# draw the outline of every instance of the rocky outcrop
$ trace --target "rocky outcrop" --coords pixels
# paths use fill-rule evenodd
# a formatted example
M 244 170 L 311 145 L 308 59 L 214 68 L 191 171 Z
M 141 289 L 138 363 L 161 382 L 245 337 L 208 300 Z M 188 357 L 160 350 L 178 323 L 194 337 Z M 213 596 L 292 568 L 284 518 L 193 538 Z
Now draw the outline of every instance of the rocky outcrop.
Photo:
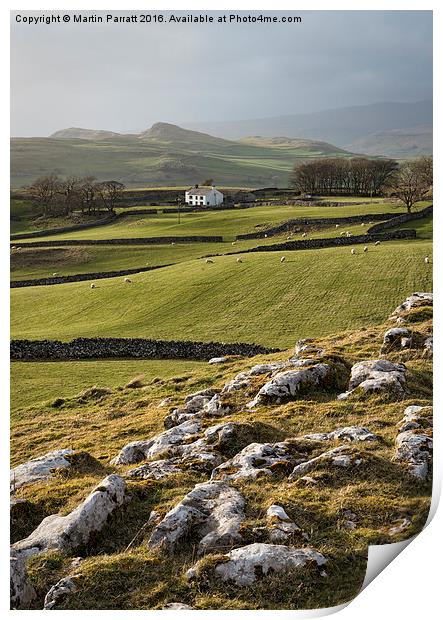
M 357 466 L 361 464 L 362 459 L 349 451 L 349 447 L 342 445 L 322 453 L 320 455 L 296 465 L 289 477 L 289 480 L 294 481 L 304 476 L 317 468 L 325 465 L 342 468 L 348 468 L 352 466 Z
M 253 443 L 248 445 L 231 459 L 216 467 L 212 473 L 212 479 L 230 480 L 243 479 L 254 479 L 261 475 L 270 476 L 279 469 L 287 469 L 294 460 L 294 453 L 289 444 L 282 442 L 281 443 L 267 444 Z
M 89 540 L 92 534 L 99 532 L 103 527 L 110 515 L 126 501 L 126 484 L 120 476 L 113 474 L 106 477 L 77 508 L 66 516 L 62 516 L 57 514 L 46 517 L 31 535 L 13 545 L 13 549 L 26 557 L 50 550 L 57 550 L 67 553 L 86 544 Z
M 380 352 L 387 352 L 393 349 L 397 349 L 404 348 L 409 340 L 410 330 L 406 328 L 397 327 L 395 328 L 391 328 L 385 332 L 383 339 L 383 344 Z
M 424 406 L 410 405 L 404 411 L 404 415 L 399 425 L 399 433 L 415 429 L 432 427 L 433 423 L 432 416 L 432 407 L 428 406 Z
M 427 435 L 418 433 L 413 430 L 408 430 L 398 434 L 396 441 L 396 450 L 394 460 L 407 464 L 408 472 L 413 476 L 424 482 L 429 476 L 432 462 L 432 455 L 433 441 L 431 437 Z
M 341 401 L 347 398 L 358 389 L 358 392 L 363 394 L 384 391 L 388 391 L 397 396 L 403 395 L 405 390 L 406 376 L 406 367 L 402 363 L 397 364 L 384 359 L 377 360 L 369 360 L 357 363 L 352 368 L 348 391 L 343 393 L 338 396 Z
M 57 604 L 65 598 L 70 594 L 77 591 L 77 587 L 75 581 L 72 577 L 64 577 L 55 584 L 48 592 L 45 598 L 44 603 L 44 610 L 52 609 L 56 608 Z
M 411 309 L 424 306 L 433 306 L 433 293 L 429 292 L 415 292 L 394 310 L 393 316 L 401 315 L 410 311 Z
M 267 526 L 269 538 L 273 543 L 281 543 L 286 541 L 290 538 L 297 534 L 303 535 L 301 529 L 291 520 L 281 505 L 272 504 L 267 510 L 266 514 Z
M 199 539 L 198 548 L 198 553 L 202 555 L 207 553 L 225 551 L 242 540 L 239 530 L 244 518 L 244 498 L 238 491 L 223 482 L 215 481 L 197 484 L 191 492 L 187 494 L 179 504 L 169 512 L 153 531 L 148 543 L 150 548 L 170 552 L 181 542 L 191 536 L 195 536 Z
M 336 440 L 343 440 L 352 442 L 355 441 L 375 441 L 379 439 L 379 437 L 363 427 L 355 426 L 350 426 L 337 429 L 328 433 L 316 433 L 303 435 L 301 438 L 319 441 Z
M 319 568 L 325 565 L 327 561 L 323 555 L 314 549 L 309 547 L 299 549 L 287 546 L 261 543 L 255 543 L 230 551 L 223 560 L 217 563 L 214 568 L 215 575 L 223 581 L 230 581 L 239 586 L 250 586 L 259 578 L 269 574 L 304 568 L 305 566 L 315 564 Z M 199 563 L 187 571 L 186 575 L 189 580 L 199 576 Z
M 10 557 L 10 603 L 12 609 L 23 608 L 27 607 L 33 601 L 37 594 L 29 581 L 24 557 L 18 552 L 11 548 Z
M 13 492 L 19 488 L 43 480 L 50 478 L 55 469 L 66 468 L 71 467 L 71 463 L 66 457 L 73 454 L 75 450 L 69 449 L 60 449 L 35 458 L 12 469 L 10 473 L 10 485 Z

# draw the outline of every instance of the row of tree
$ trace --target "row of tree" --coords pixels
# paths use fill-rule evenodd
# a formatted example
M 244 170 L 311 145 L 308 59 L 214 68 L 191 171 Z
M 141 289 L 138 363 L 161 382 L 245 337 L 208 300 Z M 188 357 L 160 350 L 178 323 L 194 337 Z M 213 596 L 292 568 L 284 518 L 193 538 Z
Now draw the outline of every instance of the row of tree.
M 117 181 L 99 181 L 93 176 L 80 177 L 72 176 L 62 179 L 54 174 L 38 177 L 27 189 L 34 206 L 39 213 L 45 216 L 68 215 L 75 211 L 80 210 L 84 213 L 91 214 L 103 209 L 113 214 L 125 185 Z
M 397 197 L 406 207 L 409 212 L 413 205 L 424 198 L 431 188 L 433 180 L 433 166 L 431 157 L 425 157 L 399 164 L 395 161 L 390 159 L 371 159 L 362 157 L 350 158 L 337 158 L 318 159 L 296 164 L 290 176 L 290 184 L 302 193 L 314 195 L 340 195 L 373 196 L 387 195 Z

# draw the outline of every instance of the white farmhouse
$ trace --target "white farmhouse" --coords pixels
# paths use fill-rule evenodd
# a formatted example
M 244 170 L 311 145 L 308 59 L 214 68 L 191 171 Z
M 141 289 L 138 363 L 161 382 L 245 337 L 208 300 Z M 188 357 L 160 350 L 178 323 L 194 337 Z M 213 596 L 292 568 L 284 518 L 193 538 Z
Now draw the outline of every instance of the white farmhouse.
M 223 194 L 214 187 L 200 187 L 196 186 L 190 189 L 185 192 L 185 203 L 194 206 L 216 206 L 222 203 L 224 198 Z

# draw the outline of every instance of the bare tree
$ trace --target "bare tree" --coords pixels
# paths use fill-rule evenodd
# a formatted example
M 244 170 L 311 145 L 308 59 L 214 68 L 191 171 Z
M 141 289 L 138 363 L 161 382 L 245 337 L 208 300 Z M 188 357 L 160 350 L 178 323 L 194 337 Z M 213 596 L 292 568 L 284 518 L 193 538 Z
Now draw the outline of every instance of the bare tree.
M 55 213 L 57 202 L 56 198 L 60 188 L 60 182 L 58 176 L 54 174 L 49 174 L 51 175 L 42 176 L 35 180 L 33 184 L 28 188 L 33 204 L 40 209 L 42 214 L 46 216 Z
M 412 161 L 407 161 L 401 164 L 395 174 L 391 179 L 391 182 L 388 187 L 388 191 L 391 195 L 396 197 L 400 202 L 404 204 L 409 214 L 415 204 L 425 198 L 430 188 L 429 181 L 429 175 L 423 171 L 423 164 L 419 159 Z
M 69 215 L 75 208 L 81 204 L 81 185 L 82 181 L 79 177 L 71 176 L 64 180 L 59 183 L 59 192 L 63 197 L 63 201 L 64 211 L 65 215 Z
M 102 202 L 104 207 L 111 213 L 115 212 L 115 208 L 121 196 L 122 191 L 125 187 L 123 183 L 116 181 L 110 180 L 112 181 L 104 181 L 100 183 L 96 184 L 95 188 Z
M 86 176 L 81 179 L 80 184 L 79 190 L 80 200 L 82 211 L 86 210 L 88 214 L 95 211 L 96 205 L 96 178 L 92 176 Z

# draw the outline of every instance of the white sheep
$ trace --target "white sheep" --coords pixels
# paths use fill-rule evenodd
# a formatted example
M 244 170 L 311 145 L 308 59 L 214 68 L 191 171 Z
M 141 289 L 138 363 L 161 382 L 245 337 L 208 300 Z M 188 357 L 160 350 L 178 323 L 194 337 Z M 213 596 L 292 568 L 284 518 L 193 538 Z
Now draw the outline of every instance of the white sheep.
M 171 242 L 171 245 L 175 245 L 175 242 Z
M 267 238 L 269 236 L 266 234 L 264 234 L 264 238 Z
M 236 243 L 234 240 L 232 243 L 232 246 L 235 246 L 236 244 Z
M 302 236 L 303 238 L 307 236 L 307 233 L 305 232 L 301 234 L 303 235 Z
M 368 248 L 366 245 L 364 248 L 364 252 L 368 252 Z
M 380 245 L 380 241 L 376 241 L 375 244 L 376 246 Z
M 354 255 L 356 254 L 356 251 L 353 247 L 351 250 L 351 254 Z
M 365 223 L 363 222 L 362 221 L 361 226 L 365 226 Z
M 91 289 L 95 289 L 96 287 L 97 286 L 93 283 L 91 283 L 90 286 Z
M 132 281 L 130 278 L 126 277 L 124 279 L 125 284 L 126 283 L 131 283 Z
M 208 258 L 207 258 L 205 262 L 208 264 L 213 264 L 214 262 L 212 259 Z
M 243 262 L 241 258 L 237 258 L 236 261 L 238 263 L 242 263 Z
M 53 277 L 57 277 L 59 274 L 56 272 L 55 271 L 52 275 Z
M 426 264 L 429 264 L 430 262 L 430 260 L 428 256 L 426 256 L 424 260 Z
M 336 224 L 335 227 L 338 228 L 339 228 L 339 224 Z
M 283 256 L 280 258 L 280 262 L 282 263 L 285 262 L 286 258 L 287 257 Z
M 344 236 L 346 234 L 345 231 L 341 231 L 340 234 L 340 236 Z

